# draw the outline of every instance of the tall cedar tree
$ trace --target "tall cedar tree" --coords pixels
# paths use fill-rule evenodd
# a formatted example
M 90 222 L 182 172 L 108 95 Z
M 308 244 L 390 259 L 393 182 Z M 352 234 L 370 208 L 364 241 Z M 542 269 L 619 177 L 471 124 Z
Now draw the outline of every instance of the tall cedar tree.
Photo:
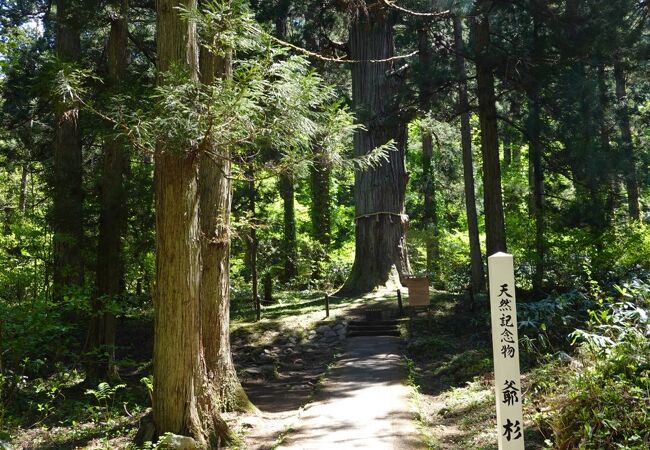
M 477 213 L 476 206 L 474 175 L 470 118 L 470 107 L 468 98 L 467 77 L 464 54 L 465 50 L 463 41 L 462 24 L 461 18 L 457 16 L 453 17 L 454 36 L 454 45 L 456 56 L 456 71 L 458 78 L 458 107 L 460 112 L 461 130 L 461 139 L 464 181 L 465 201 L 470 249 L 471 273 L 472 287 L 473 291 L 483 291 L 485 286 L 484 270 L 481 252 Z
M 67 100 L 58 100 L 55 106 L 55 126 L 52 225 L 54 235 L 53 240 L 53 266 L 54 297 L 59 302 L 69 288 L 83 286 L 84 272 L 82 253 L 83 229 L 82 147 L 78 104 Z M 72 0 L 56 0 L 54 4 L 56 8 L 56 56 L 64 64 L 80 63 L 81 55 L 79 6 Z
M 431 132 L 423 127 L 421 136 L 422 152 L 422 170 L 423 174 L 422 185 L 424 200 L 423 222 L 426 232 L 426 261 L 427 271 L 434 281 L 439 278 L 438 269 L 438 261 L 440 256 L 439 233 L 435 186 L 435 168 L 433 162 L 433 137 Z M 420 21 L 418 29 L 418 45 L 420 65 L 420 71 L 418 77 L 421 113 L 427 114 L 431 107 L 431 98 L 433 89 L 432 82 L 432 51 L 429 36 L 429 24 L 425 21 Z
M 115 301 L 123 291 L 124 261 L 122 240 L 126 231 L 127 222 L 126 197 L 124 179 L 128 169 L 128 154 L 126 144 L 123 137 L 110 135 L 105 139 L 100 185 L 100 207 L 96 281 L 96 290 L 92 305 L 92 314 L 85 351 L 88 355 L 87 374 L 90 378 L 99 378 L 112 377 L 117 375 L 114 365 L 116 324 L 115 314 L 106 308 L 109 301 Z M 128 60 L 128 0 L 120 0 L 113 2 L 116 13 L 110 17 L 111 24 L 107 48 L 107 69 L 106 84 L 109 90 L 118 90 L 125 77 Z
M 155 326 L 154 331 L 154 365 L 153 416 L 157 435 L 168 432 L 195 437 L 201 447 L 218 447 L 222 439 L 230 437 L 228 427 L 219 416 L 219 397 L 218 386 L 211 382 L 205 349 L 203 345 L 205 329 L 201 325 L 201 230 L 199 218 L 199 196 L 198 181 L 200 156 L 198 148 L 171 148 L 160 141 L 155 151 L 156 263 L 156 286 L 154 297 Z M 198 49 L 196 25 L 184 18 L 179 9 L 191 11 L 197 8 L 197 0 L 158 0 L 157 5 L 157 46 L 158 68 L 163 74 L 175 66 L 184 68 L 191 79 L 198 80 Z
M 497 118 L 493 66 L 491 55 L 489 19 L 489 11 L 493 1 L 487 0 L 478 0 L 477 5 L 477 17 L 475 23 L 475 40 L 477 85 L 479 106 L 479 118 L 481 134 L 481 148 L 483 163 L 483 179 L 486 233 L 486 252 L 488 256 L 501 251 L 506 251 L 505 231 L 501 184 L 501 175 L 497 126 Z
M 297 234 L 296 225 L 295 198 L 295 183 L 293 174 L 290 172 L 279 174 L 278 188 L 283 202 L 283 221 L 282 256 L 283 269 L 282 276 L 283 281 L 289 281 L 298 275 L 298 270 Z M 288 20 L 291 1 L 287 0 L 280 0 L 276 7 L 277 15 L 275 21 L 275 35 L 281 40 L 286 41 L 288 34 Z
M 339 293 L 346 295 L 368 292 L 380 286 L 391 287 L 400 286 L 400 277 L 410 273 L 406 244 L 405 190 L 407 182 L 405 165 L 406 127 L 399 115 L 399 106 L 396 100 L 402 77 L 391 62 L 368 62 L 368 60 L 384 60 L 395 55 L 392 16 L 382 2 L 366 2 L 366 8 L 358 8 L 351 19 L 349 33 L 350 58 L 363 62 L 351 65 L 353 107 L 357 117 L 366 129 L 355 132 L 354 147 L 355 156 L 365 155 L 376 147 L 393 140 L 397 149 L 388 153 L 388 160 L 382 162 L 376 167 L 355 173 L 354 197 L 355 205 L 355 257 L 351 273 Z
M 219 404 L 222 410 L 247 409 L 253 408 L 239 381 L 232 359 L 230 343 L 230 261 L 232 191 L 230 153 L 227 148 L 216 148 L 206 140 L 200 156 L 199 183 L 198 188 L 200 200 L 199 207 L 199 217 L 201 232 L 201 264 L 200 305 L 201 335 L 207 369 L 207 375 L 211 383 L 217 387 Z M 217 78 L 230 78 L 232 74 L 232 57 L 230 51 L 224 50 L 224 56 L 216 56 L 206 45 L 200 48 L 200 60 L 201 82 L 210 86 Z

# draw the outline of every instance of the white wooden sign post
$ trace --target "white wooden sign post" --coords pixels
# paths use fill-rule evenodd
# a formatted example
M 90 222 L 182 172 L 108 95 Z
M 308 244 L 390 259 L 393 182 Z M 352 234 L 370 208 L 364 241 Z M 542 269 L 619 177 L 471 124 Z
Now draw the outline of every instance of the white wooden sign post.
M 499 450 L 524 450 L 524 431 L 522 409 L 517 323 L 513 259 L 512 255 L 500 252 L 488 257 L 491 315 L 491 324 L 493 348 L 497 421 L 498 445 Z

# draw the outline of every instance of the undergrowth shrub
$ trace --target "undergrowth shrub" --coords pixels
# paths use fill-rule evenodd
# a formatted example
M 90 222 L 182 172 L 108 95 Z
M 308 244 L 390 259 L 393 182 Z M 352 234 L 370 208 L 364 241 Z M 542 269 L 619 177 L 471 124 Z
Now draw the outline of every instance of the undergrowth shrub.
M 553 449 L 650 449 L 650 325 L 648 318 L 650 285 L 643 281 L 636 279 L 617 288 L 614 294 L 605 294 L 593 285 L 590 290 L 596 295 L 585 329 L 577 329 L 571 335 L 576 348 L 576 358 L 555 375 L 554 385 L 543 386 L 534 381 L 532 391 L 533 403 L 544 395 L 552 397 L 547 401 L 551 411 L 541 419 L 553 432 Z M 549 374 L 542 370 L 534 379 L 541 378 Z M 545 370 L 556 370 L 560 365 L 556 362 L 554 368 Z

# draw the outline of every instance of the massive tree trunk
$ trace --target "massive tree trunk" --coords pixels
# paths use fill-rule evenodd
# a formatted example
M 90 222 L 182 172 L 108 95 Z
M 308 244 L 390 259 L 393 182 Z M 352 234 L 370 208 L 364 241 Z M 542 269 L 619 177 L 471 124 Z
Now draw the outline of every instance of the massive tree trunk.
M 105 142 L 100 187 L 100 209 L 95 298 L 92 303 L 92 314 L 85 351 L 87 355 L 87 379 L 118 376 L 114 364 L 116 323 L 115 316 L 107 307 L 108 303 L 116 301 L 123 292 L 124 267 L 122 241 L 127 225 L 126 196 L 123 179 L 127 172 L 128 158 L 124 139 L 117 136 L 108 136 Z M 111 90 L 118 90 L 125 76 L 128 58 L 127 50 L 128 34 L 128 0 L 114 2 L 115 10 L 119 13 L 111 18 L 111 26 L 107 49 L 107 87 Z
M 218 447 L 221 439 L 228 436 L 228 426 L 219 418 L 219 393 L 215 384 L 211 382 L 206 365 L 206 356 L 202 343 L 200 295 L 201 281 L 201 236 L 199 219 L 198 175 L 200 158 L 195 148 L 173 148 L 160 141 L 155 153 L 156 261 L 156 287 L 154 297 L 154 310 L 155 314 L 153 415 L 157 435 L 168 432 L 191 436 L 203 447 Z M 194 10 L 197 5 L 197 0 L 157 0 L 157 50 L 159 71 L 166 72 L 176 63 L 185 66 L 193 79 L 198 78 L 198 55 L 196 25 L 186 20 L 179 8 Z
M 487 249 L 488 256 L 500 251 L 506 251 L 506 244 L 501 185 L 501 174 L 499 156 L 496 104 L 492 64 L 490 60 L 490 40 L 489 21 L 487 8 L 492 2 L 481 0 L 478 2 L 479 16 L 476 22 L 475 39 L 477 59 L 476 64 L 478 97 L 479 105 L 479 117 L 481 132 L 481 145 L 483 164 L 483 178 Z
M 438 262 L 440 254 L 438 221 L 435 186 L 435 169 L 433 165 L 433 137 L 430 131 L 422 127 L 422 188 L 424 196 L 423 224 L 425 229 L 427 273 L 434 283 L 439 279 Z M 423 114 L 429 113 L 432 91 L 431 81 L 432 73 L 432 57 L 428 33 L 429 27 L 427 23 L 421 23 L 418 32 L 418 46 L 420 62 L 419 85 L 420 107 Z
M 397 150 L 389 152 L 388 160 L 373 168 L 356 172 L 355 177 L 354 195 L 355 201 L 355 260 L 349 277 L 341 290 L 341 294 L 351 295 L 370 291 L 381 286 L 391 288 L 400 287 L 400 276 L 409 274 L 405 234 L 407 222 L 404 205 L 407 176 L 405 166 L 406 127 L 400 119 L 396 99 L 399 84 L 399 74 L 395 74 L 393 64 L 389 62 L 374 63 L 363 62 L 352 65 L 352 89 L 354 112 L 366 128 L 357 132 L 354 137 L 355 156 L 365 155 L 378 146 L 394 140 Z M 389 14 L 379 3 L 367 4 L 367 10 L 359 9 L 351 20 L 349 44 L 351 58 L 355 60 L 385 59 L 394 56 L 393 30 Z
M 79 124 L 79 109 L 77 104 L 70 101 L 60 101 L 55 104 L 55 128 L 53 190 L 53 209 L 52 213 L 54 273 L 53 278 L 54 285 L 53 294 L 55 300 L 60 301 L 68 288 L 82 286 L 84 277 L 82 252 L 83 238 L 83 227 L 82 152 L 81 132 Z M 64 63 L 79 63 L 81 56 L 79 19 L 76 11 L 72 10 L 69 0 L 56 0 L 56 55 Z
M 466 209 L 470 247 L 471 275 L 473 291 L 483 291 L 485 286 L 484 271 L 481 253 L 475 193 L 471 130 L 470 119 L 470 108 L 468 99 L 467 78 L 465 65 L 464 48 L 462 33 L 462 23 L 460 18 L 455 16 L 453 20 L 454 28 L 454 38 L 456 54 L 456 70 L 459 81 L 458 90 L 458 105 L 461 112 L 460 118 L 461 122 L 461 140 L 463 159 L 464 185 Z
M 230 343 L 230 280 L 229 275 L 230 261 L 232 186 L 230 178 L 231 169 L 229 148 L 219 148 L 205 141 L 200 160 L 199 179 L 199 217 L 201 232 L 201 254 L 202 266 L 200 290 L 201 335 L 205 356 L 208 378 L 218 389 L 221 410 L 235 410 L 248 409 L 252 407 L 239 381 L 232 359 Z M 215 76 L 223 78 L 232 76 L 232 59 L 229 51 L 222 57 L 218 57 L 204 47 L 200 50 L 201 81 L 209 86 L 214 82 Z
M 637 178 L 635 157 L 629 115 L 629 110 L 627 104 L 626 81 L 624 68 L 620 62 L 617 62 L 614 67 L 614 73 L 616 85 L 616 96 L 619 103 L 617 113 L 620 131 L 625 183 L 628 205 L 628 212 L 631 220 L 640 220 L 639 195 L 639 191 Z

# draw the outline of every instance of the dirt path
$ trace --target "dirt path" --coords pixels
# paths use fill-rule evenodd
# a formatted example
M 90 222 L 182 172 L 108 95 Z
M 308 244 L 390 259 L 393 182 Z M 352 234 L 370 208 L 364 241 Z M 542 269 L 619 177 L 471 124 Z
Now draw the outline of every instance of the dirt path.
M 278 448 L 283 450 L 340 449 L 362 448 L 376 450 L 387 449 L 410 450 L 424 448 L 414 422 L 409 399 L 411 389 L 404 384 L 405 373 L 401 358 L 402 345 L 399 337 L 357 337 L 347 339 L 344 353 L 326 379 L 316 401 L 308 405 Z

